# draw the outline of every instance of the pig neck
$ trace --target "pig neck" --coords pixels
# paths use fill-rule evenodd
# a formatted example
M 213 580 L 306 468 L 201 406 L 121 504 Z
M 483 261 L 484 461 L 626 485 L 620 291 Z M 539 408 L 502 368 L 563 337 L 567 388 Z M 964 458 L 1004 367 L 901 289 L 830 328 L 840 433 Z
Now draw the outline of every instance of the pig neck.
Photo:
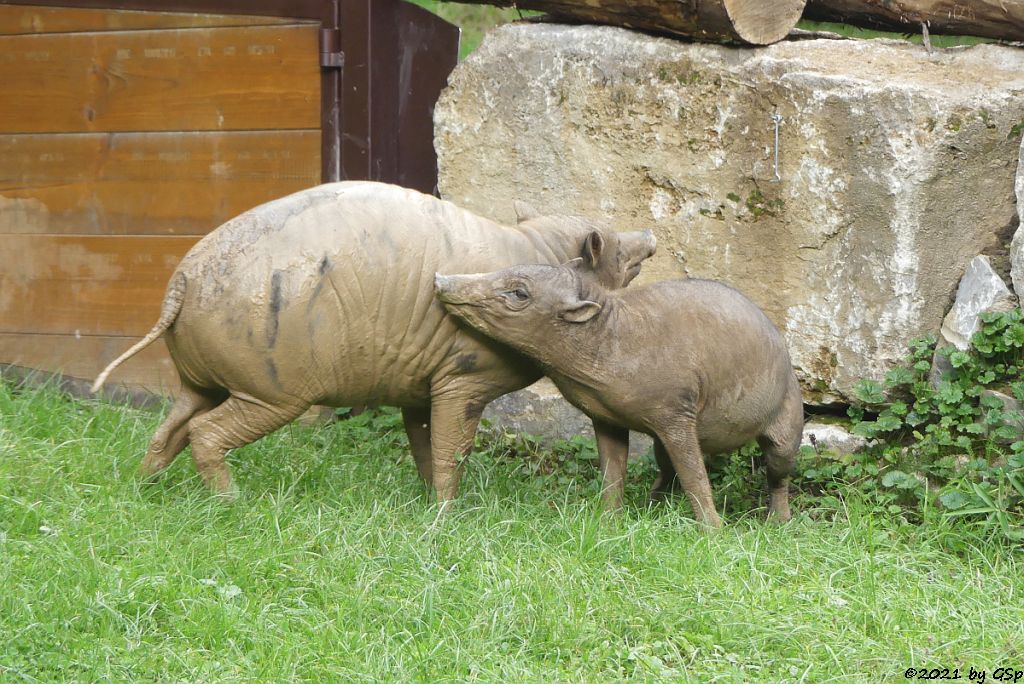
M 614 367 L 616 350 L 616 331 L 631 329 L 627 319 L 632 317 L 619 294 L 594 287 L 584 287 L 583 298 L 602 304 L 601 311 L 587 323 L 577 324 L 564 322 L 552 328 L 554 336 L 546 346 L 540 361 L 546 373 L 561 387 L 560 383 L 567 382 L 589 388 L 600 389 L 609 383 L 607 368 Z

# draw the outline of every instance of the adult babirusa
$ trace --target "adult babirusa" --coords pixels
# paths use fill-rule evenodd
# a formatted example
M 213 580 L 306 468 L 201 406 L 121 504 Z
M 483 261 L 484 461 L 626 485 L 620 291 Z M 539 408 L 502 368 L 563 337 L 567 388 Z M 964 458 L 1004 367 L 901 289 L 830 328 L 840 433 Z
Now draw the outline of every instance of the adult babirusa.
M 639 271 L 641 262 L 653 254 L 656 242 L 650 232 L 619 233 L 582 217 L 540 216 L 524 205 L 516 207 L 521 219 L 515 227 L 495 223 L 433 197 L 391 185 L 368 182 L 343 182 L 319 186 L 261 205 L 220 226 L 196 244 L 171 277 L 158 322 L 146 337 L 107 367 L 92 386 L 97 392 L 113 369 L 162 335 L 181 379 L 181 390 L 165 420 L 155 433 L 140 469 L 146 477 L 164 470 L 189 442 L 198 472 L 213 490 L 230 495 L 234 490 L 224 453 L 253 441 L 293 420 L 310 406 L 399 405 L 420 476 L 434 487 L 441 502 L 456 497 L 460 458 L 470 450 L 481 413 L 492 399 L 530 384 L 542 375 L 536 364 L 487 337 L 458 325 L 434 297 L 433 278 L 436 271 L 482 272 L 521 263 L 558 263 L 581 256 L 596 279 L 609 288 L 624 287 Z

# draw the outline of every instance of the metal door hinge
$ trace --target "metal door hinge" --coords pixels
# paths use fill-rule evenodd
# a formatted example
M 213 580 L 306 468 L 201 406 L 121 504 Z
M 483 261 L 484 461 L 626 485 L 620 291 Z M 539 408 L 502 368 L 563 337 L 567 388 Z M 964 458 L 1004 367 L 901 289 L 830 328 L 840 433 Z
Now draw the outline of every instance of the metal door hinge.
M 338 28 L 320 28 L 320 35 L 319 44 L 320 50 L 320 66 L 324 68 L 343 68 L 344 64 L 344 54 L 341 50 L 341 30 Z

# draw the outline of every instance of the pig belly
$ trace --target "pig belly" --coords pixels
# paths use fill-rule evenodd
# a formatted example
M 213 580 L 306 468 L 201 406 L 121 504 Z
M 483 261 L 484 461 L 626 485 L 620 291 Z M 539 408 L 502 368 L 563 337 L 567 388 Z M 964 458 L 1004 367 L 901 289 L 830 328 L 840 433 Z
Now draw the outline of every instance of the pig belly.
M 185 306 L 167 337 L 168 347 L 182 376 L 198 387 L 221 389 L 276 404 L 319 403 L 340 406 L 361 404 L 424 405 L 429 402 L 431 376 L 445 354 L 446 341 L 453 335 L 441 325 L 425 325 L 433 333 L 429 339 L 378 332 L 384 323 L 380 318 L 353 309 L 348 312 L 352 321 L 342 321 L 335 312 L 314 312 L 302 306 L 282 310 L 276 323 L 268 320 L 261 306 L 249 311 L 245 301 L 239 299 L 231 306 L 223 306 L 214 311 Z
M 785 384 L 780 381 L 753 387 L 734 386 L 707 401 L 697 418 L 698 436 L 703 451 L 707 454 L 715 454 L 737 449 L 763 434 L 778 414 L 783 401 Z

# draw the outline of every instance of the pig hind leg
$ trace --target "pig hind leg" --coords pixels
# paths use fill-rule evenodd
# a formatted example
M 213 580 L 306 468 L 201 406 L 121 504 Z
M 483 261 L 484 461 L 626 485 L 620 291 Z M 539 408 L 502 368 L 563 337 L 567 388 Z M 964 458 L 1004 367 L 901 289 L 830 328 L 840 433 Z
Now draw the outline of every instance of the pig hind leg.
M 278 429 L 299 416 L 308 408 L 308 404 L 292 405 L 273 405 L 233 395 L 212 410 L 190 420 L 188 426 L 193 458 L 199 473 L 207 486 L 218 494 L 232 496 L 236 493 L 225 457 L 226 451 L 246 445 Z
M 651 491 L 651 500 L 657 502 L 665 501 L 673 491 L 679 491 L 679 481 L 671 459 L 664 445 L 659 438 L 654 439 L 654 454 L 660 472 Z
M 798 385 L 794 379 L 792 386 L 777 418 L 757 440 L 765 455 L 769 495 L 768 516 L 780 522 L 788 521 L 791 517 L 789 502 L 789 482 L 802 437 L 803 427 L 803 408 Z
M 429 485 L 433 482 L 432 476 L 431 435 L 430 426 L 431 412 L 429 407 L 402 407 L 403 422 L 413 456 L 420 478 Z
M 167 417 L 151 438 L 149 448 L 139 468 L 139 474 L 144 478 L 150 478 L 167 468 L 175 458 L 189 443 L 189 432 L 188 423 L 194 417 L 212 409 L 223 400 L 223 396 L 219 396 L 208 391 L 196 388 L 183 381 L 180 393 L 176 397 Z

